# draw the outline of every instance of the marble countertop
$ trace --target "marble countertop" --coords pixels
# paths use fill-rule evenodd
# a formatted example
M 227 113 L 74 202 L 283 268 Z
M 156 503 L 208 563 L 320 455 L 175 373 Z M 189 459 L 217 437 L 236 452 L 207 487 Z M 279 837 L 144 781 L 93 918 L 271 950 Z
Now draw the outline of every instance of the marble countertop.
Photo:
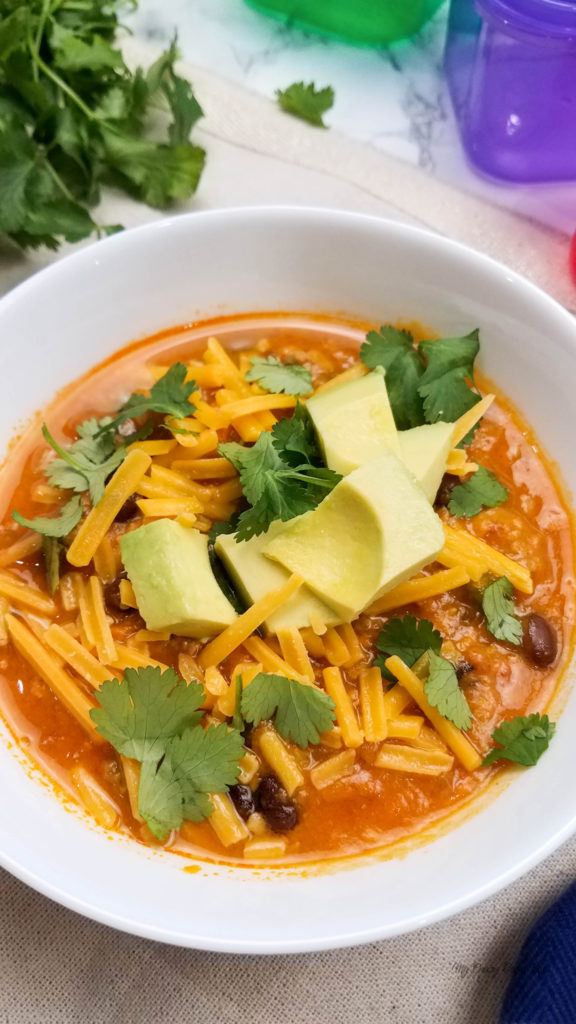
M 363 49 L 304 32 L 259 13 L 240 0 L 139 0 L 139 10 L 128 19 L 136 37 L 161 46 L 168 43 L 177 29 L 181 51 L 186 60 L 273 98 L 276 89 L 298 80 L 314 81 L 319 86 L 329 84 L 335 89 L 336 102 L 326 121 L 340 132 L 421 167 L 448 182 L 571 234 L 576 228 L 576 184 L 521 186 L 501 186 L 483 179 L 473 172 L 462 154 L 454 119 L 442 74 L 442 60 L 447 18 L 446 3 L 416 38 L 387 49 Z

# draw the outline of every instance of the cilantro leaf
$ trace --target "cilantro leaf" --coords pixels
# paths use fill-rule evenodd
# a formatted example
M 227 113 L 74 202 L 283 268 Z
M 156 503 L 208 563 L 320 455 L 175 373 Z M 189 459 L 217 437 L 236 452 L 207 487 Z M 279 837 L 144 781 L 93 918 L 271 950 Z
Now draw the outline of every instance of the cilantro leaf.
M 167 745 L 165 755 L 159 766 L 149 759 L 142 767 L 139 790 L 139 812 L 158 839 L 164 840 L 172 829 L 179 829 L 184 819 L 199 822 L 213 813 L 208 793 L 224 793 L 236 782 L 239 772 L 239 762 L 245 751 L 242 735 L 223 723 L 205 730 L 200 727 L 188 728 L 179 736 L 173 737 Z
M 442 636 L 428 619 L 417 619 L 409 614 L 402 617 L 394 618 L 388 621 L 379 633 L 376 642 L 376 649 L 380 652 L 374 663 L 382 669 L 384 675 L 389 679 L 393 678 L 385 666 L 386 659 L 395 655 L 401 658 L 408 667 L 412 667 L 421 656 L 429 651 L 439 654 L 442 646 Z
M 333 106 L 335 94 L 331 86 L 317 90 L 313 82 L 306 85 L 303 81 L 294 83 L 283 90 L 275 90 L 278 102 L 282 110 L 315 126 L 325 128 L 327 127 L 323 120 L 323 115 Z
M 282 418 L 273 426 L 271 434 L 274 447 L 281 456 L 284 462 L 294 467 L 306 462 L 311 465 L 322 466 L 322 460 L 314 427 L 310 416 L 305 406 L 298 401 L 292 416 Z
M 44 423 L 41 431 L 45 439 L 59 457 L 51 461 L 46 468 L 46 476 L 53 485 L 80 493 L 88 490 L 92 502 L 95 506 L 102 497 L 107 479 L 123 460 L 126 454 L 125 446 L 115 447 L 114 436 L 110 429 L 112 422 L 109 417 L 99 421 L 92 419 L 84 422 L 76 428 L 80 438 L 66 449 L 57 443 Z
M 510 721 L 505 721 L 493 731 L 493 740 L 500 745 L 489 752 L 484 759 L 483 765 L 490 765 L 501 759 L 527 766 L 534 766 L 547 749 L 556 729 L 555 723 L 550 722 L 548 716 L 535 713 L 524 717 L 518 716 Z
M 117 751 L 125 756 L 141 761 L 158 759 L 164 754 L 167 741 L 187 727 L 197 725 L 203 714 L 200 708 L 204 701 L 204 693 L 200 684 L 194 681 L 187 684 L 171 668 L 164 671 L 156 666 L 136 669 L 126 668 L 122 680 L 111 679 L 103 683 L 96 694 L 100 707 L 93 709 L 90 713 L 99 733 L 113 745 Z
M 466 697 L 460 688 L 456 672 L 452 663 L 433 651 L 429 651 L 430 672 L 424 684 L 424 691 L 430 704 L 438 709 L 440 714 L 452 722 L 460 729 L 469 729 L 472 723 L 472 715 Z
M 151 412 L 159 413 L 179 418 L 190 416 L 195 411 L 195 407 L 190 401 L 190 397 L 197 388 L 195 381 L 186 381 L 187 369 L 184 363 L 177 362 L 172 364 L 165 374 L 151 387 L 148 395 L 141 393 L 133 393 L 123 405 L 117 415 L 107 426 L 107 430 L 128 419 L 136 418 Z
M 237 469 L 245 497 L 252 507 L 241 513 L 238 522 L 238 540 L 246 540 L 265 531 L 273 520 L 286 521 L 314 508 L 341 478 L 330 470 L 309 465 L 291 466 L 286 463 L 275 448 L 272 436 L 267 431 L 262 433 L 252 448 L 233 442 L 219 444 L 218 451 Z
M 254 725 L 265 720 L 273 719 L 276 730 L 285 739 L 292 740 L 302 749 L 319 741 L 319 735 L 333 728 L 335 720 L 335 706 L 333 700 L 326 694 L 315 688 L 279 675 L 259 673 L 244 691 L 242 697 L 242 714 L 246 721 Z
M 57 538 L 44 536 L 42 548 L 44 560 L 45 571 L 49 589 L 53 596 L 59 586 L 60 578 L 60 558 L 63 550 L 63 546 Z
M 203 149 L 189 143 L 170 145 L 158 143 L 109 130 L 102 129 L 102 137 L 106 159 L 110 169 L 114 172 L 113 180 L 134 196 L 154 208 L 165 209 L 173 202 L 186 199 L 195 192 L 204 168 L 205 154 Z
M 59 515 L 55 517 L 37 517 L 33 519 L 26 518 L 16 511 L 11 512 L 12 519 L 22 526 L 43 535 L 48 538 L 61 538 L 67 536 L 79 522 L 82 516 L 82 503 L 80 497 L 74 497 L 63 506 Z
M 251 358 L 251 368 L 245 375 L 245 379 L 249 381 L 255 381 L 265 390 L 272 393 L 284 393 L 292 395 L 306 395 L 311 393 L 313 389 L 312 377 L 310 371 L 305 367 L 297 363 L 291 364 L 284 363 L 275 356 L 270 356 L 266 358 L 256 357 Z
M 457 338 L 443 338 L 420 342 L 419 349 L 426 357 L 427 365 L 418 387 L 418 392 L 424 403 L 424 411 L 427 422 L 432 423 L 439 421 L 453 422 L 476 404 L 480 398 L 476 391 L 472 390 L 474 377 L 474 362 L 479 350 L 479 331 L 476 329 L 466 336 Z
M 522 642 L 523 634 L 522 624 L 516 616 L 512 599 L 514 588 L 511 582 L 505 577 L 501 577 L 486 587 L 482 595 L 482 606 L 487 622 L 487 628 L 496 639 L 506 641 L 518 646 Z
M 386 386 L 397 429 L 403 430 L 423 424 L 425 420 L 422 401 L 418 389 L 425 368 L 420 356 L 414 346 L 413 336 L 407 331 L 386 325 L 380 327 L 378 331 L 371 331 L 366 336 L 366 342 L 361 346 L 360 357 L 366 367 L 374 370 L 380 367 L 385 371 Z
M 494 474 L 481 465 L 469 479 L 453 488 L 448 506 L 450 513 L 458 518 L 471 517 L 479 513 L 484 507 L 496 507 L 508 499 L 508 491 L 498 480 Z

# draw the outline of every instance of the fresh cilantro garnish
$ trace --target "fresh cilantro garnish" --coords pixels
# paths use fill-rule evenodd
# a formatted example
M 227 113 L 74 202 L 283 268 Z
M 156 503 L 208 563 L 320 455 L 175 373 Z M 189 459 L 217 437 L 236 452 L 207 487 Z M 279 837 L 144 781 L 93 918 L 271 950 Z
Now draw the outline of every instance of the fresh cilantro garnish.
M 158 839 L 164 840 L 172 828 L 179 828 L 184 819 L 198 821 L 208 816 L 212 809 L 207 793 L 224 792 L 236 781 L 239 770 L 238 763 L 244 753 L 242 736 L 224 724 L 204 730 L 200 723 L 205 692 L 195 680 L 187 684 L 171 669 L 162 671 L 158 666 L 126 670 L 122 679 L 111 679 L 102 684 L 96 695 L 100 705 L 90 713 L 99 733 L 123 755 L 140 761 L 142 765 L 139 788 L 139 812 Z
M 453 338 L 444 338 L 420 342 L 419 349 L 427 359 L 426 369 L 421 379 L 418 390 L 424 402 L 424 411 L 427 422 L 432 423 L 439 421 L 453 422 L 476 404 L 480 397 L 476 391 L 472 390 L 474 378 L 474 362 L 479 350 L 479 331 L 476 329 L 466 336 Z
M 116 447 L 111 429 L 112 420 L 108 417 L 102 420 L 90 419 L 76 427 L 80 439 L 65 449 L 55 441 L 45 423 L 41 430 L 45 439 L 59 457 L 51 461 L 46 468 L 46 476 L 53 485 L 80 493 L 88 490 L 92 502 L 95 506 L 102 497 L 107 479 L 123 460 L 126 454 L 125 446 Z
M 430 704 L 437 709 L 442 716 L 453 722 L 456 727 L 465 730 L 470 728 L 472 721 L 471 711 L 465 696 L 460 688 L 456 672 L 452 663 L 433 651 L 429 651 L 429 674 L 424 684 L 424 691 Z
M 334 105 L 334 91 L 330 86 L 317 90 L 313 82 L 306 84 L 302 81 L 292 84 L 284 90 L 276 89 L 276 95 L 281 109 L 288 113 L 300 118 L 315 126 L 326 128 L 322 116 Z
M 238 762 L 245 752 L 242 736 L 235 730 L 229 730 L 226 723 L 204 729 L 200 726 L 187 729 L 168 743 L 163 760 L 157 765 L 152 761 L 147 761 L 142 765 L 139 788 L 138 810 L 156 837 L 163 841 L 173 829 L 178 829 L 185 820 L 198 822 L 210 816 L 213 808 L 208 794 L 226 792 L 237 780 L 239 772 Z
M 262 721 L 273 719 L 275 728 L 282 737 L 288 740 L 292 740 L 303 749 L 318 742 L 320 734 L 332 729 L 335 721 L 335 704 L 327 694 L 313 687 L 279 675 L 259 673 L 244 691 L 242 698 L 242 713 L 245 720 L 251 724 L 256 725 Z
M 483 508 L 499 506 L 508 498 L 508 491 L 498 480 L 494 474 L 481 465 L 468 480 L 455 486 L 451 492 L 448 508 L 451 514 L 458 518 L 476 516 Z
M 273 355 L 266 358 L 253 357 L 251 361 L 252 366 L 245 376 L 247 381 L 256 381 L 263 390 L 273 393 L 284 393 L 292 395 L 306 395 L 311 393 L 313 389 L 312 377 L 310 371 L 305 367 L 299 364 L 286 364 Z
M 43 536 L 42 548 L 46 577 L 50 593 L 53 595 L 58 588 L 60 580 L 60 560 L 61 554 L 64 549 L 59 539 L 52 537 Z
M 473 389 L 473 364 L 479 348 L 478 330 L 462 338 L 444 338 L 422 342 L 416 348 L 411 332 L 387 325 L 368 333 L 360 352 L 360 358 L 369 369 L 382 367 L 386 375 L 386 384 L 397 427 L 401 430 L 440 420 L 451 422 L 456 420 L 479 400 L 479 396 Z
M 148 395 L 139 392 L 133 393 L 106 427 L 107 431 L 128 419 L 134 419 L 153 412 L 180 418 L 192 415 L 196 408 L 190 401 L 190 397 L 197 388 L 195 381 L 186 381 L 187 369 L 185 364 L 176 361 L 167 371 L 151 388 Z
M 404 430 L 424 423 L 423 403 L 418 391 L 419 382 L 425 369 L 418 352 L 414 347 L 413 336 L 408 332 L 388 325 L 380 327 L 379 331 L 371 331 L 366 336 L 366 342 L 361 346 L 360 357 L 363 363 L 370 369 L 382 368 L 385 372 L 387 390 L 396 425 L 399 430 Z
M 547 749 L 556 729 L 555 723 L 550 722 L 548 716 L 535 713 L 524 717 L 518 716 L 510 721 L 505 721 L 494 730 L 492 739 L 501 746 L 490 751 L 484 759 L 483 765 L 491 765 L 496 761 L 502 759 L 517 763 L 524 766 L 534 766 Z
M 80 497 L 74 497 L 62 507 L 59 515 L 55 517 L 38 517 L 31 519 L 26 518 L 16 511 L 11 512 L 12 519 L 22 526 L 50 538 L 61 538 L 66 536 L 74 529 L 81 519 L 83 509 Z
M 273 426 L 271 434 L 274 447 L 288 465 L 295 467 L 300 465 L 304 462 L 314 466 L 322 467 L 322 458 L 315 430 L 310 416 L 305 406 L 301 403 L 297 402 L 293 415 L 281 419 Z
M 99 226 L 89 211 L 99 203 L 101 186 L 110 182 L 136 198 L 163 208 L 194 193 L 204 165 L 205 151 L 189 143 L 189 132 L 202 113 L 188 82 L 174 73 L 178 52 L 174 43 L 147 72 L 131 70 L 114 44 L 124 0 L 31 0 L 25 4 L 7 0 L 0 4 L 0 228 L 20 246 L 57 248 L 63 239 L 73 243 L 94 233 L 109 234 L 118 229 L 118 225 Z M 158 141 L 158 119 L 150 117 L 161 107 L 167 116 L 165 139 Z
M 238 515 L 234 513 L 229 520 L 220 520 L 213 523 L 208 535 L 209 543 L 210 547 L 213 547 L 217 539 L 221 535 L 225 535 L 233 533 L 236 531 L 238 523 Z
M 314 508 L 341 478 L 331 470 L 315 467 L 305 462 L 297 466 L 289 465 L 278 452 L 270 433 L 262 432 L 256 443 L 250 448 L 234 442 L 219 444 L 218 451 L 237 469 L 245 497 L 252 507 L 240 514 L 237 535 L 239 540 L 246 540 L 265 531 L 273 520 L 286 521 Z
M 180 733 L 187 727 L 197 725 L 204 714 L 200 709 L 205 697 L 199 682 L 193 681 L 188 684 L 171 669 L 164 671 L 156 666 L 137 670 L 129 668 L 125 670 L 122 680 L 111 679 L 103 683 L 97 694 L 100 707 L 92 710 L 91 715 L 98 732 L 114 746 L 117 751 L 127 757 L 141 761 L 159 759 L 163 754 L 167 740 Z
M 393 678 L 385 666 L 386 658 L 396 655 L 410 668 L 426 652 L 431 651 L 439 654 L 442 646 L 442 636 L 428 619 L 418 619 L 410 615 L 406 615 L 401 618 L 394 618 L 388 621 L 379 633 L 376 642 L 376 649 L 380 652 L 374 663 L 380 667 L 388 680 Z
M 512 583 L 505 577 L 501 577 L 490 584 L 484 589 L 482 596 L 482 606 L 486 619 L 487 628 L 496 639 L 518 645 L 522 642 L 523 634 L 522 624 L 515 614 L 512 598 L 514 591 Z

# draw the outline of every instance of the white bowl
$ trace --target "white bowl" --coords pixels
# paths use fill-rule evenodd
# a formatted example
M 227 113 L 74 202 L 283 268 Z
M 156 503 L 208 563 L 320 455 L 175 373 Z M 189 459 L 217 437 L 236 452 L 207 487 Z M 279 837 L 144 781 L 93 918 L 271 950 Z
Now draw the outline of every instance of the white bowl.
M 17 423 L 32 415 L 56 390 L 129 341 L 172 325 L 221 313 L 269 310 L 348 313 L 381 323 L 403 317 L 421 320 L 441 333 L 454 335 L 479 325 L 482 336 L 482 367 L 523 411 L 562 470 L 569 490 L 576 491 L 574 384 L 576 380 L 576 328 L 570 315 L 530 284 L 489 259 L 443 238 L 373 217 L 312 209 L 264 208 L 199 213 L 157 223 L 100 242 L 38 274 L 0 302 L 0 441 L 6 445 Z M 34 772 L 24 771 L 21 757 L 4 728 L 0 744 L 3 813 L 0 818 L 0 864 L 48 896 L 92 918 L 139 935 L 191 947 L 232 952 L 279 953 L 332 948 L 400 934 L 453 914 L 495 892 L 541 860 L 576 830 L 576 801 L 569 781 L 576 776 L 576 700 L 569 700 L 550 748 L 536 768 L 524 772 L 477 813 L 400 858 L 358 861 L 350 870 L 260 872 L 209 865 L 190 875 L 181 856 L 149 851 L 123 838 L 108 838 L 58 799 Z

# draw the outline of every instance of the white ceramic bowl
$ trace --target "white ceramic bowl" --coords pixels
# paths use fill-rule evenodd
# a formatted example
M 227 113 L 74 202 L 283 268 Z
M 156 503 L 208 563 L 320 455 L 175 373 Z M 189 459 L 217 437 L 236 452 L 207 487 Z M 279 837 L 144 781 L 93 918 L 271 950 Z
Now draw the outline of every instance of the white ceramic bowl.
M 17 288 L 0 303 L 0 443 L 4 448 L 17 424 L 46 403 L 57 389 L 124 344 L 166 327 L 217 314 L 259 310 L 342 312 L 381 322 L 403 317 L 419 319 L 450 336 L 481 326 L 483 368 L 528 416 L 542 442 L 560 466 L 570 491 L 576 491 L 574 384 L 576 380 L 576 328 L 570 316 L 535 287 L 493 261 L 442 238 L 380 219 L 323 210 L 263 208 L 200 213 L 167 220 L 113 237 L 60 262 Z M 522 773 L 481 811 L 400 859 L 358 862 L 353 869 L 306 875 L 207 866 L 195 874 L 184 873 L 182 857 L 147 851 L 125 839 L 109 839 L 68 808 L 24 768 L 5 730 L 0 740 L 2 811 L 0 818 L 0 864 L 46 895 L 92 918 L 140 935 L 186 946 L 231 952 L 266 953 L 323 949 L 397 935 L 455 913 L 503 887 L 546 856 L 576 829 L 576 800 L 570 780 L 576 777 L 576 700 L 569 700 L 549 751 L 536 768 Z

